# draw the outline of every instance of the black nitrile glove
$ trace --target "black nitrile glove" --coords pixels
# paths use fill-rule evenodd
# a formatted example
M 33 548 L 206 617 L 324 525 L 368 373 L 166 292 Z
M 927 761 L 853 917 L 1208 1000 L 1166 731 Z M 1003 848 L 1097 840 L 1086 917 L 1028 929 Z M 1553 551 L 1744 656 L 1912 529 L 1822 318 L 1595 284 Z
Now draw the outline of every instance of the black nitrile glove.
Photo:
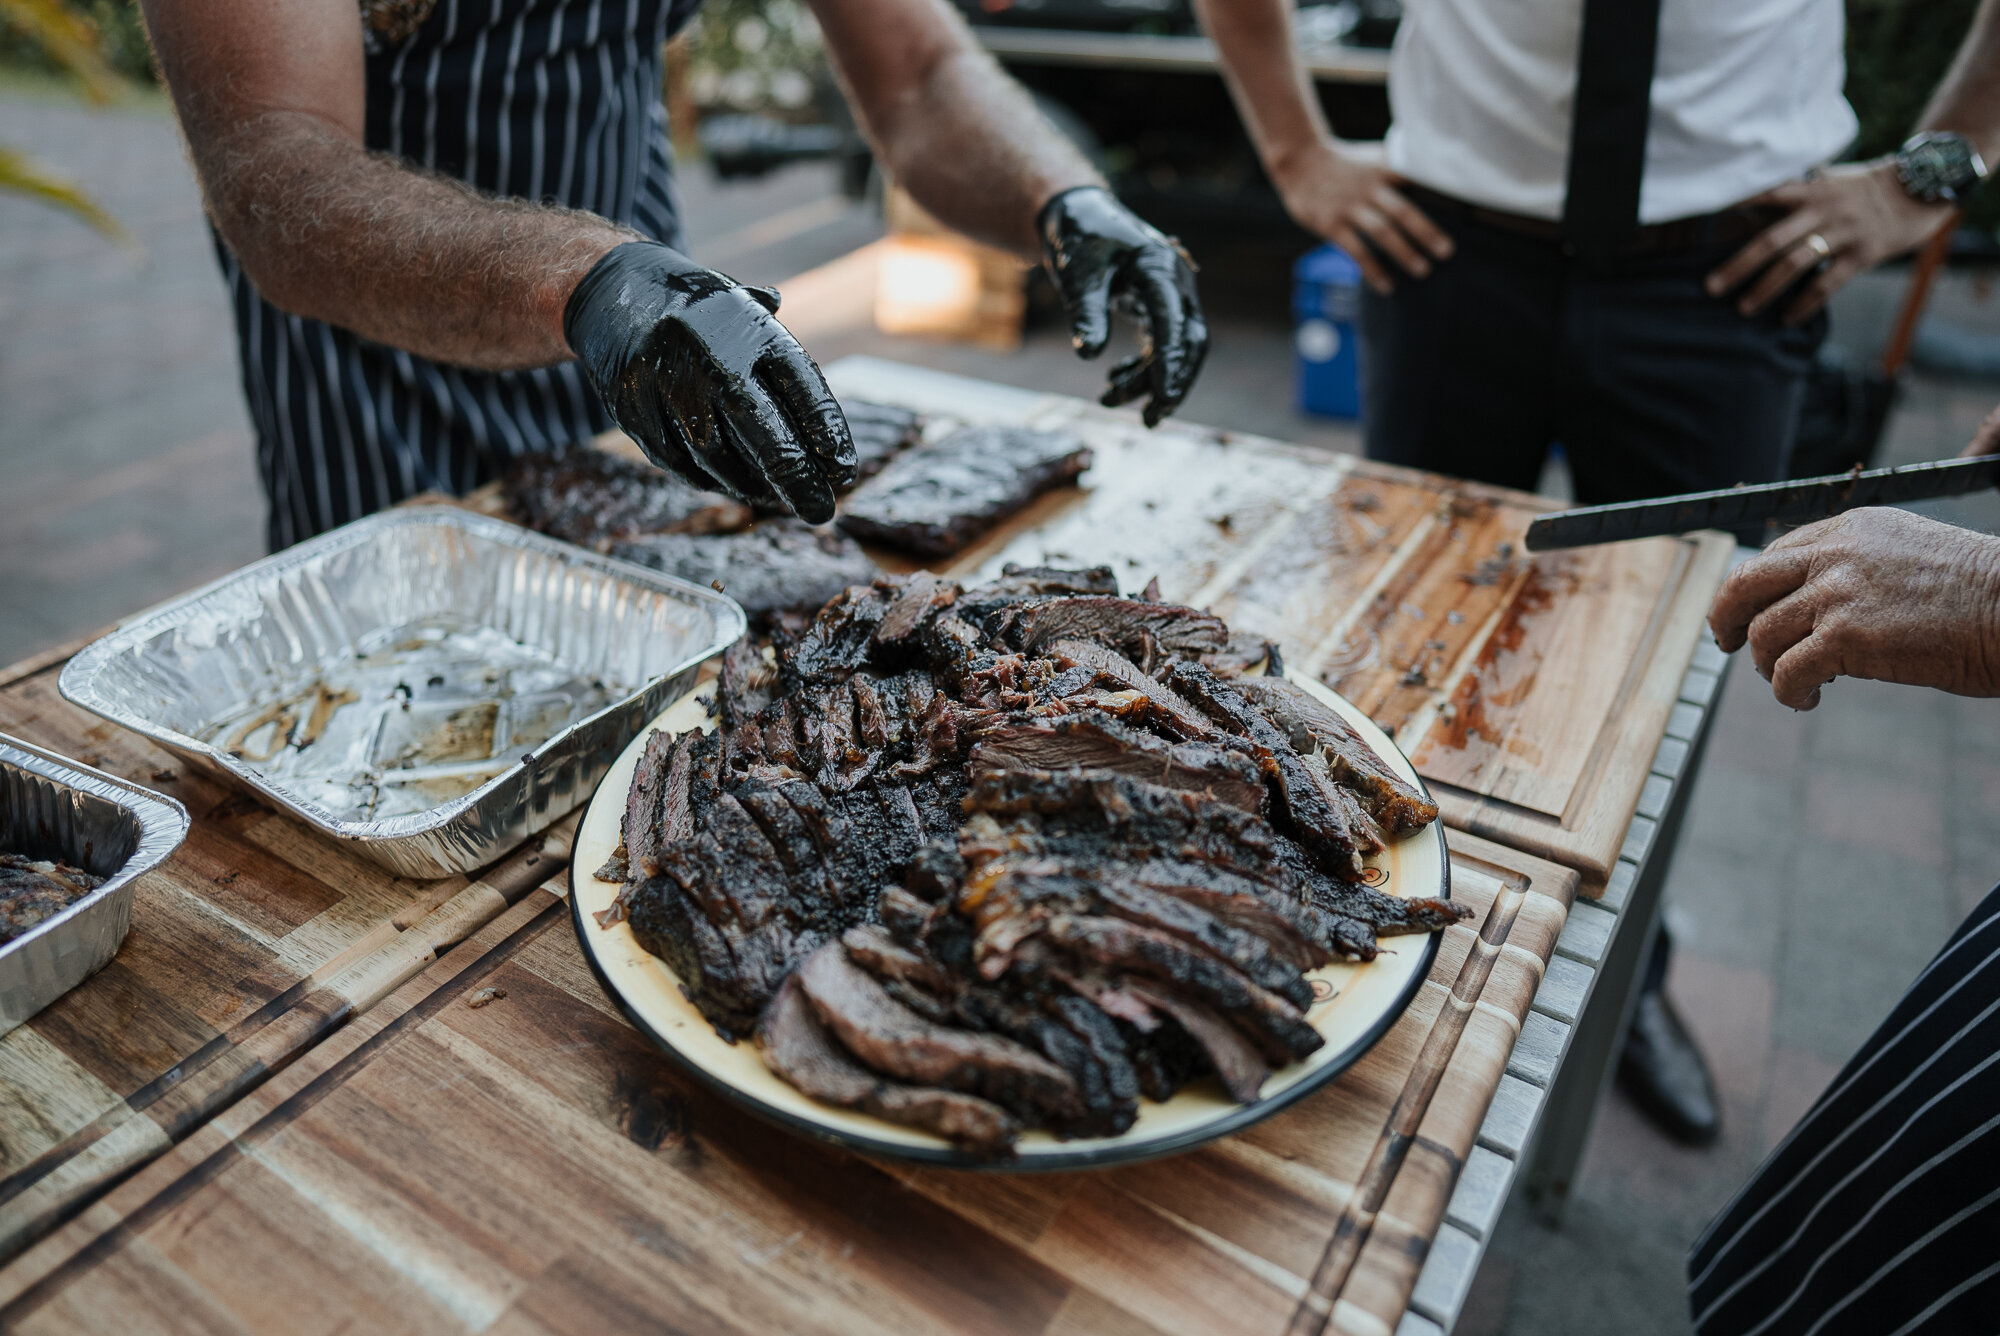
M 655 463 L 701 488 L 724 492 L 754 505 L 793 511 L 809 523 L 825 523 L 835 514 L 835 489 L 853 481 L 857 459 L 845 416 L 813 360 L 774 316 L 780 302 L 776 290 L 743 286 L 658 242 L 631 242 L 611 250 L 580 282 L 565 305 L 564 334 L 610 414 Z
M 1143 417 L 1151 427 L 1180 406 L 1207 354 L 1207 332 L 1196 291 L 1193 264 L 1177 244 L 1127 210 L 1107 189 L 1083 186 L 1055 195 L 1037 217 L 1048 268 L 1070 316 L 1074 348 L 1087 360 L 1101 355 L 1109 339 L 1112 309 L 1140 320 L 1142 351 L 1113 368 L 1102 403 L 1112 407 L 1150 393 Z

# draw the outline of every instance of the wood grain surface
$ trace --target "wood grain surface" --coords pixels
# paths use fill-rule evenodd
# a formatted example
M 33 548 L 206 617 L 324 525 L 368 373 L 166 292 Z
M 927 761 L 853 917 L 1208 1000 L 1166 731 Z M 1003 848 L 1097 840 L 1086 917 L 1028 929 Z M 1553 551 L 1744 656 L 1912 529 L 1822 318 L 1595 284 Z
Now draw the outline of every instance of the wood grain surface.
M 1323 1091 L 1237 1136 L 1185 1155 L 1116 1170 L 1012 1177 L 881 1164 L 765 1126 L 670 1064 L 619 1016 L 584 966 L 557 882 L 536 890 L 0 1272 L 0 1330 L 34 1334 L 170 1327 L 174 1332 L 634 1332 L 641 1331 L 1101 1333 L 1393 1332 L 1559 933 L 1577 881 L 1573 872 L 1453 833 L 1454 887 L 1480 917 L 1449 933 L 1419 998 L 1367 1057 Z
M 67 704 L 55 690 L 62 659 L 43 656 L 0 675 L 0 730 L 180 799 L 194 818 L 189 839 L 166 863 L 136 883 L 130 935 L 109 965 L 0 1041 L 0 1259 L 10 1256 L 136 1166 L 156 1156 L 225 1105 L 411 976 L 417 969 L 566 864 L 572 819 L 478 874 L 428 882 L 405 880 L 184 764 L 140 738 Z

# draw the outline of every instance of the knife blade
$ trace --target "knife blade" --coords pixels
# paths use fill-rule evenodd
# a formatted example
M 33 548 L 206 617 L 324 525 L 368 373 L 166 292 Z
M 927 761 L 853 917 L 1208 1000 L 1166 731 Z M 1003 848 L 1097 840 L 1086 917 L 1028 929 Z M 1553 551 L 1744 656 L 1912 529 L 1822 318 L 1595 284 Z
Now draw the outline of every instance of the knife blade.
M 1986 455 L 1725 489 L 1552 512 L 1531 521 L 1524 540 L 1528 551 L 1545 551 L 1716 528 L 1734 531 L 1771 522 L 1793 527 L 1868 505 L 1891 505 L 1962 494 L 2000 485 L 2000 455 Z

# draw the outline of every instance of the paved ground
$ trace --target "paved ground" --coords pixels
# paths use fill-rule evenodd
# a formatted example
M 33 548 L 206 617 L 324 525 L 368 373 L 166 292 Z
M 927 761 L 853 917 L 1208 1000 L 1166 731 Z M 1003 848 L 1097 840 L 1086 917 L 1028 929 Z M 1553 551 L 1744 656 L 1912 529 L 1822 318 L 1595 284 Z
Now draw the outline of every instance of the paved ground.
M 2000 876 L 2000 706 L 1844 681 L 1808 716 L 1780 709 L 1741 663 L 1732 671 L 1666 898 L 1681 946 L 1669 986 L 1715 1058 L 1729 1126 L 1720 1146 L 1691 1152 L 1666 1143 L 1617 1095 L 1603 1109 L 1565 1227 L 1546 1231 L 1517 1210 L 1482 1274 L 1459 1330 L 1470 1333 L 1685 1332 L 1679 1261 L 1689 1241 L 1879 1019 L 1977 895 Z M 79 176 L 142 240 L 143 258 L 126 255 L 69 220 L 19 201 L 0 199 L 0 599 L 0 663 L 78 635 L 260 554 L 262 524 L 228 321 L 195 196 L 169 122 L 148 112 L 100 113 L 0 93 L 0 135 Z M 1286 255 L 1214 263 L 1205 280 L 1218 327 L 1213 360 L 1185 411 L 1191 419 L 1352 449 L 1352 432 L 1292 412 L 1282 282 L 1271 281 Z M 755 185 L 716 188 L 696 171 L 685 185 L 694 252 L 748 280 L 780 281 L 876 236 L 872 214 L 829 199 L 830 176 L 807 167 Z M 822 359 L 866 350 L 1036 387 L 1091 394 L 1101 372 L 1070 357 L 1059 329 L 1038 328 L 1012 357 L 856 333 L 813 344 Z M 1918 379 L 1891 424 L 1890 456 L 1913 461 L 1955 453 L 2000 388 Z M 1865 343 L 1893 299 L 1894 279 L 1880 276 L 1845 302 L 1841 331 Z M 2000 332 L 2000 311 L 1976 283 L 1950 282 L 1939 307 L 1973 327 Z M 1990 497 L 1946 511 L 1987 530 L 2000 526 L 2000 502 Z

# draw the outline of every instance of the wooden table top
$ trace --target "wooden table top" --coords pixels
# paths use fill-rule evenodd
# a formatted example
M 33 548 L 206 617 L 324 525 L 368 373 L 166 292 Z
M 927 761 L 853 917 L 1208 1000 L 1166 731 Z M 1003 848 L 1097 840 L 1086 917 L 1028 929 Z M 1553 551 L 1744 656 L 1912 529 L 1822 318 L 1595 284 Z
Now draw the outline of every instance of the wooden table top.
M 1075 401 L 1025 395 L 1028 418 L 1076 423 L 1097 447 L 1101 471 L 966 554 L 958 569 L 1027 558 L 1116 561 L 1267 636 L 1389 725 L 1432 781 L 1450 820 L 1455 889 L 1481 916 L 1450 933 L 1418 1001 L 1358 1066 L 1301 1104 L 1205 1150 L 1123 1170 L 1032 1177 L 938 1172 L 875 1163 L 768 1128 L 685 1076 L 623 1021 L 584 967 L 564 906 L 570 820 L 478 875 L 425 884 L 401 880 L 60 700 L 57 655 L 0 675 L 0 729 L 181 798 L 196 820 L 187 846 L 139 884 L 132 935 L 111 966 L 0 1042 L 0 1260 L 0 1331 L 145 1329 L 170 1312 L 179 1331 L 639 1330 L 669 1311 L 701 1329 L 1047 1331 L 1394 1330 L 1575 894 L 1612 865 L 1720 565 L 1711 542 L 1667 540 L 1531 566 L 1502 551 L 1542 501 L 1189 427 L 1151 434 Z M 973 420 L 1023 415 L 1020 392 L 859 362 L 830 369 L 841 390 Z
M 170 1311 L 176 1332 L 609 1332 L 675 1329 L 714 1331 L 1112 1333 L 1195 1332 L 1394 1331 L 1560 930 L 1577 878 L 1566 869 L 1453 833 L 1454 889 L 1481 917 L 1447 933 L 1431 976 L 1408 1011 L 1365 1058 L 1324 1090 L 1245 1132 L 1186 1155 L 1104 1172 L 1019 1176 L 881 1164 L 767 1127 L 660 1057 L 597 988 L 574 938 L 560 880 L 543 885 L 0 1272 L 0 1329 L 25 1334 L 145 1328 Z

